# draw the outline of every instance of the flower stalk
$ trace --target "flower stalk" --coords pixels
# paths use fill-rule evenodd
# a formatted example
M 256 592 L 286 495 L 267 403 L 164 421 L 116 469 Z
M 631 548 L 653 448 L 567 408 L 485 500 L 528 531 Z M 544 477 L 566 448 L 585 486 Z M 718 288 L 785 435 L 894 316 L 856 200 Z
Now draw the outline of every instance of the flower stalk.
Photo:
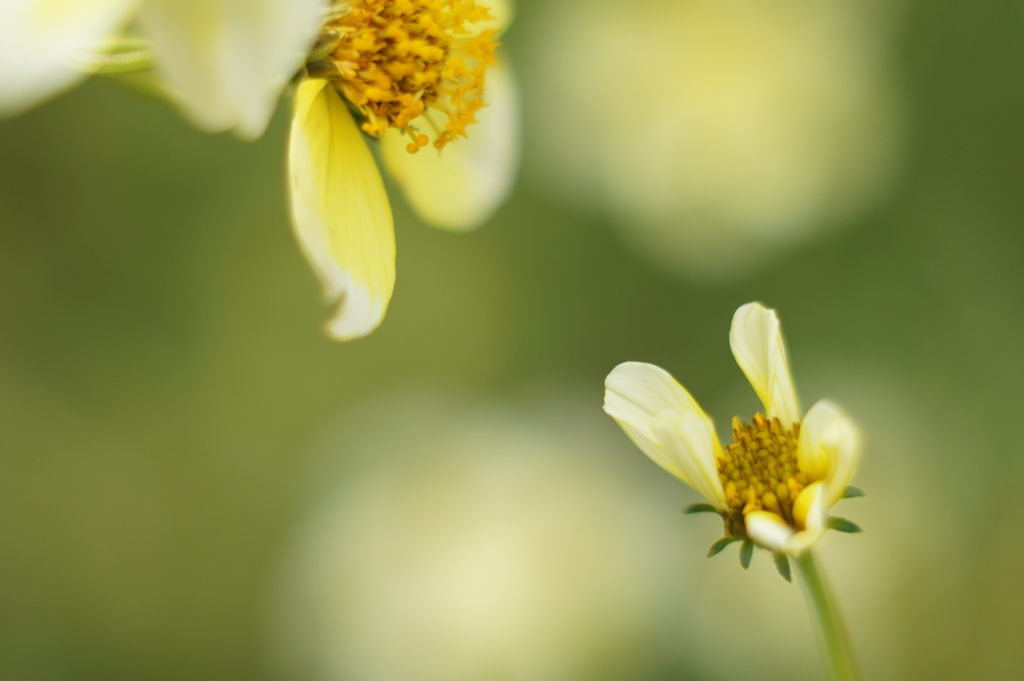
M 811 550 L 807 550 L 794 559 L 820 635 L 820 641 L 830 669 L 832 678 L 836 681 L 858 681 L 860 677 L 847 633 L 833 595 L 819 567 Z

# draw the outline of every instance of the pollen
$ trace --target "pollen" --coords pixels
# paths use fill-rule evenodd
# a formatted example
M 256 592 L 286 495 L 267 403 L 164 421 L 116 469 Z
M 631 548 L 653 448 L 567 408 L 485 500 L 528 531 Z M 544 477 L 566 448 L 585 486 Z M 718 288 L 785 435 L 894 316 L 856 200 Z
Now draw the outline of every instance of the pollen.
M 787 430 L 777 418 L 769 419 L 758 413 L 750 424 L 733 419 L 733 443 L 726 447 L 722 458 L 717 460 L 718 472 L 733 519 L 733 527 L 745 514 L 758 510 L 772 511 L 792 525 L 794 521 L 792 511 L 795 498 L 811 481 L 808 475 L 800 470 L 797 455 L 800 424 L 796 423 Z
M 476 30 L 475 25 L 492 18 L 487 8 L 479 6 L 472 0 L 353 0 L 340 3 L 322 31 L 321 42 L 327 37 L 334 48 L 309 68 L 319 77 L 328 78 L 362 118 L 361 128 L 367 134 L 378 138 L 391 127 L 400 130 L 409 137 L 408 152 L 415 153 L 432 142 L 439 151 L 459 137 L 466 137 L 466 128 L 475 122 L 476 113 L 484 106 L 486 71 L 495 64 L 496 30 Z

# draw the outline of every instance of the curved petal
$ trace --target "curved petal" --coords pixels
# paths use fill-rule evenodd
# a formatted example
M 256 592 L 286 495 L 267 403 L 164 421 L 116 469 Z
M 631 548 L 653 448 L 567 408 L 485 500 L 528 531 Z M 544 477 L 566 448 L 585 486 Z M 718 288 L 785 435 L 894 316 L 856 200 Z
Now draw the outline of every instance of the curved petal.
M 721 510 L 727 509 L 728 505 L 718 473 L 716 459 L 720 451 L 713 425 L 704 414 L 691 411 L 683 413 L 667 410 L 657 416 L 654 423 L 654 433 L 664 452 L 675 465 L 684 472 L 690 483 L 704 498 Z
M 305 79 L 296 90 L 289 153 L 289 170 L 293 223 L 300 245 L 323 284 L 328 300 L 340 302 L 337 314 L 328 324 L 327 333 L 337 340 L 348 340 L 367 335 L 380 324 L 388 306 L 395 282 L 395 247 L 392 215 L 378 169 L 361 133 L 338 93 L 325 80 Z
M 663 412 L 673 412 L 679 415 L 693 414 L 710 425 L 711 421 L 688 392 L 666 371 L 654 365 L 636 362 L 626 362 L 617 366 L 607 377 L 604 405 L 604 411 L 614 418 L 638 447 L 654 461 L 668 471 L 688 484 L 694 485 L 690 478 L 676 460 L 666 452 L 655 429 L 656 420 Z M 721 451 L 721 446 L 711 426 L 713 456 L 718 456 Z
M 798 530 L 787 524 L 780 516 L 768 511 L 755 511 L 745 515 L 745 525 L 748 536 L 756 543 L 774 551 L 779 551 L 794 555 L 798 555 L 819 540 L 826 530 L 827 524 L 826 486 L 819 482 L 810 485 L 803 490 L 794 502 L 793 513 Z
M 783 551 L 788 543 L 797 532 L 791 527 L 779 516 L 774 513 L 764 510 L 751 512 L 745 515 L 745 526 L 748 537 L 757 544 L 774 551 Z
M 468 137 L 455 140 L 440 153 L 430 147 L 411 155 L 406 149 L 408 138 L 397 130 L 388 130 L 382 141 L 383 159 L 388 169 L 422 219 L 438 227 L 459 231 L 473 229 L 487 221 L 510 194 L 519 165 L 520 135 L 520 116 L 517 86 L 507 67 L 500 66 L 491 69 L 487 75 L 486 107 L 477 113 L 478 122 L 467 129 Z
M 77 53 L 88 51 L 96 44 L 120 30 L 131 18 L 140 0 L 78 0 L 71 2 L 64 0 L 3 0 L 0 4 L 0 116 L 13 115 L 25 110 L 83 78 L 84 74 L 74 68 L 74 58 Z
M 282 89 L 301 66 L 315 39 L 323 18 L 323 0 L 147 0 L 140 15 L 141 26 L 154 42 L 163 75 L 179 96 L 186 113 L 197 127 L 210 132 L 233 129 L 240 137 L 255 138 L 262 134 L 273 112 Z
M 793 510 L 794 520 L 801 530 L 792 536 L 785 544 L 783 550 L 794 555 L 798 554 L 819 540 L 826 530 L 828 517 L 827 512 L 828 507 L 826 487 L 823 483 L 817 482 L 806 487 L 798 496 L 794 503 Z
M 798 462 L 801 470 L 814 479 L 824 480 L 827 487 L 825 497 L 829 507 L 838 501 L 851 478 L 860 456 L 860 435 L 854 423 L 834 404 L 826 400 L 821 400 L 812 406 L 802 422 L 798 450 Z
M 801 419 L 799 406 L 789 369 L 786 349 L 782 336 L 780 323 L 774 310 L 770 310 L 755 302 L 741 306 L 734 315 L 730 332 L 730 343 L 735 358 L 764 405 L 768 418 L 777 417 L 788 428 Z

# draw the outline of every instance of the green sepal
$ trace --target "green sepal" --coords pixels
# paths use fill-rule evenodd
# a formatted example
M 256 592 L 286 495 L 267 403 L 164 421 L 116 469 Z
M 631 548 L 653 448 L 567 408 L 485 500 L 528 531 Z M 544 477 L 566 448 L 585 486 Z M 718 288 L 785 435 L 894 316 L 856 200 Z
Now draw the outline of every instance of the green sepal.
M 843 518 L 835 517 L 830 517 L 828 521 L 828 527 L 831 529 L 847 533 L 858 533 L 863 531 L 857 524 Z
M 84 72 L 96 75 L 118 75 L 142 73 L 152 71 L 155 66 L 155 58 L 151 43 L 141 38 L 133 37 L 124 37 L 105 41 L 92 47 L 96 50 L 91 52 L 83 51 L 73 55 L 77 67 Z
M 745 569 L 749 568 L 752 559 L 754 546 L 753 542 L 748 539 L 743 541 L 743 544 L 740 549 L 739 558 L 741 566 Z
M 852 486 L 846 486 L 841 497 L 843 499 L 862 497 L 866 496 L 865 492 L 859 488 Z
M 340 34 L 336 31 L 332 29 L 330 30 L 324 30 L 318 37 L 307 58 L 307 62 L 314 62 L 323 60 L 333 52 L 340 42 L 341 38 Z
M 719 553 L 730 544 L 741 539 L 740 537 L 723 537 L 715 542 L 709 549 L 707 556 L 709 558 Z
M 790 568 L 789 557 L 785 553 L 775 552 L 773 555 L 776 568 L 780 575 L 788 582 L 792 582 L 791 567 Z
M 717 513 L 717 509 L 709 503 L 695 503 L 688 506 L 681 511 L 681 513 L 689 515 L 689 514 L 708 513 Z

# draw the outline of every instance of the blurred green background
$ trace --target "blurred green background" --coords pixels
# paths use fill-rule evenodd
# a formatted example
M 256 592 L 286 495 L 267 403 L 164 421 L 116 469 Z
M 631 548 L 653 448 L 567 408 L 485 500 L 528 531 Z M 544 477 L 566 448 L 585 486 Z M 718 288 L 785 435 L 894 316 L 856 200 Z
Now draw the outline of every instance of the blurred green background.
M 320 331 L 329 311 L 290 233 L 284 187 L 285 103 L 264 138 L 254 144 L 194 132 L 173 110 L 110 81 L 95 79 L 0 128 L 0 678 L 36 681 L 66 679 L 525 680 L 821 678 L 821 665 L 799 589 L 780 580 L 763 553 L 744 574 L 731 550 L 711 561 L 702 556 L 721 531 L 715 518 L 678 516 L 698 496 L 647 461 L 600 409 L 604 376 L 621 360 L 651 361 L 671 371 L 724 426 L 758 406 L 728 350 L 728 324 L 737 305 L 756 299 L 780 311 L 803 404 L 828 396 L 860 422 L 869 443 L 855 482 L 870 495 L 837 510 L 865 527 L 864 535 L 830 535 L 820 546 L 868 679 L 1018 679 L 1023 666 L 1022 506 L 1015 500 L 1024 476 L 1016 430 L 1024 400 L 1024 266 L 1022 6 L 1002 1 L 910 3 L 900 7 L 833 2 L 731 3 L 724 14 L 660 3 L 523 0 L 504 46 L 523 87 L 525 145 L 520 182 L 510 202 L 480 231 L 456 236 L 424 227 L 392 191 L 399 250 L 397 292 L 384 326 L 367 339 L 341 346 Z

